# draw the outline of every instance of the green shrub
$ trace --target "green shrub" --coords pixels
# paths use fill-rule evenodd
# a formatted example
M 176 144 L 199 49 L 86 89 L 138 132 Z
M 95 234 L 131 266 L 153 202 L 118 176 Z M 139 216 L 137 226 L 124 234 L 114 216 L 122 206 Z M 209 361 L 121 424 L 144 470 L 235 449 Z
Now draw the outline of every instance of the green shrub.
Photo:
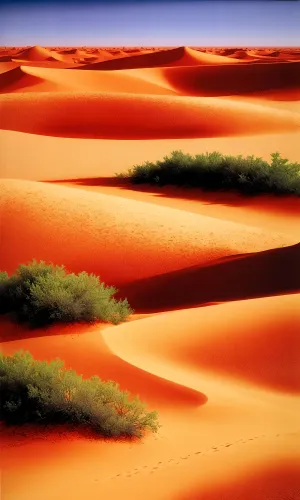
M 92 322 L 98 320 L 110 322 L 116 324 L 126 319 L 132 312 L 127 300 L 117 301 L 113 297 L 117 290 L 102 283 L 97 276 L 83 272 L 77 275 L 67 273 L 63 266 L 48 265 L 43 262 L 34 261 L 27 265 L 20 265 L 15 274 L 10 277 L 5 273 L 0 274 L 0 313 L 14 313 L 19 321 L 27 321 L 33 326 L 43 326 L 56 322 Z
M 65 369 L 63 361 L 57 360 L 49 362 L 34 360 L 30 353 L 20 351 L 11 356 L 0 355 L 0 397 L 1 419 L 7 424 L 22 424 L 26 423 L 47 424 L 68 424 L 90 428 L 103 436 L 112 437 L 124 436 L 141 437 L 146 430 L 156 432 L 159 428 L 157 412 L 146 412 L 146 406 L 136 397 L 131 399 L 128 392 L 120 391 L 118 385 L 113 381 L 104 382 L 96 376 L 85 380 L 74 371 Z
M 239 156 L 228 156 L 215 152 L 192 156 L 181 151 L 175 151 L 157 163 L 147 162 L 141 165 L 137 165 L 124 174 L 116 174 L 120 178 L 129 178 L 134 184 L 147 183 L 156 184 L 161 186 L 169 184 L 179 186 L 185 185 L 210 190 L 236 190 L 246 193 L 252 194 L 267 193 L 300 195 L 300 163 L 291 163 L 286 159 L 281 158 L 279 153 L 272 153 L 270 163 L 254 156 L 243 157 Z

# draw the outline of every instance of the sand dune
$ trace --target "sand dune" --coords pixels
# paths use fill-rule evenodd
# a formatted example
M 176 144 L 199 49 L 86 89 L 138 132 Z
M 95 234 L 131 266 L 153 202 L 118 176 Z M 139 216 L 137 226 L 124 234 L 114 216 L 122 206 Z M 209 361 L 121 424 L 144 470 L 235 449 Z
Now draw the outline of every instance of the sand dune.
M 167 85 L 163 86 L 163 82 L 154 83 L 143 79 L 131 72 L 124 71 L 100 72 L 75 70 L 71 72 L 64 69 L 54 69 L 35 67 L 22 66 L 5 73 L 0 79 L 0 93 L 49 92 L 72 92 L 76 91 L 93 92 L 128 93 L 135 94 L 176 94 Z
M 110 61 L 93 65 L 94 66 L 86 66 L 82 69 L 116 70 L 138 68 L 169 66 L 197 66 L 203 64 L 232 64 L 240 61 L 222 56 L 218 56 L 197 51 L 187 47 L 177 47 L 179 48 L 163 50 L 146 54 L 138 53 L 129 57 L 120 59 L 115 61 Z
M 0 346 L 5 355 L 25 348 L 39 360 L 59 358 L 86 378 L 96 374 L 104 380 L 112 379 L 158 411 L 161 426 L 158 435 L 146 435 L 142 442 L 105 440 L 65 428 L 38 428 L 31 425 L 12 430 L 0 425 L 2 453 L 2 493 L 6 500 L 30 500 L 118 498 L 171 500 L 296 500 L 299 496 L 299 379 L 300 284 L 299 257 L 299 201 L 294 197 L 257 196 L 250 199 L 235 193 L 204 193 L 194 189 L 135 187 L 112 176 L 146 160 L 155 161 L 177 149 L 194 154 L 208 151 L 259 156 L 269 160 L 271 152 L 278 151 L 288 159 L 300 162 L 299 68 L 300 54 L 297 49 L 205 48 L 156 48 L 38 47 L 0 49 L 0 172 L 0 197 L 1 219 L 0 270 L 14 271 L 19 264 L 35 259 L 66 265 L 67 270 L 92 272 L 120 289 L 119 297 L 127 296 L 136 313 L 121 325 L 60 325 L 36 331 L 16 324 L 8 317 L 0 317 Z
M 1 152 L 0 159 L 2 177 L 35 180 L 58 180 L 79 178 L 113 177 L 116 172 L 125 172 L 134 165 L 147 161 L 156 161 L 176 149 L 181 149 L 186 153 L 197 154 L 202 152 L 219 151 L 225 154 L 236 155 L 240 154 L 260 156 L 269 161 L 271 153 L 277 150 L 292 161 L 300 161 L 300 154 L 299 145 L 300 133 L 280 134 L 265 134 L 240 137 L 226 137 L 194 139 L 124 140 L 104 140 L 61 138 L 46 136 L 40 136 L 18 132 L 4 130 L 0 131 Z M 20 150 L 22 154 L 22 162 L 20 162 Z M 214 205 L 210 203 L 210 208 L 214 209 Z M 276 224 L 274 219 L 274 226 L 276 231 Z M 265 209 L 260 212 L 265 214 Z
M 227 311 L 228 323 L 222 321 L 222 315 L 213 314 L 212 308 L 178 312 L 141 320 L 102 331 L 106 346 L 97 327 L 78 328 L 51 329 L 45 336 L 5 342 L 2 346 L 5 353 L 11 353 L 20 347 L 28 349 L 41 359 L 49 359 L 58 353 L 68 365 L 87 376 L 94 371 L 104 378 L 111 376 L 131 390 L 136 389 L 143 399 L 156 404 L 163 426 L 158 437 L 145 439 L 141 445 L 95 441 L 64 432 L 36 434 L 23 430 L 22 435 L 14 434 L 12 443 L 19 443 L 17 455 L 8 435 L 3 442 L 5 448 L 4 491 L 9 500 L 29 491 L 31 499 L 39 500 L 42 485 L 49 484 L 45 500 L 50 500 L 54 492 L 62 497 L 68 491 L 77 500 L 87 493 L 91 499 L 102 493 L 116 499 L 125 491 L 134 499 L 138 500 L 144 490 L 144 498 L 149 499 L 158 491 L 156 498 L 163 500 L 197 498 L 199 491 L 209 499 L 223 491 L 237 499 L 246 478 L 252 477 L 249 500 L 261 500 L 255 485 L 273 464 L 281 464 L 281 471 L 285 470 L 292 481 L 292 492 L 296 487 L 294 469 L 289 466 L 291 459 L 294 463 L 299 455 L 296 414 L 297 404 L 294 398 L 280 393 L 255 389 L 253 384 L 265 385 L 266 381 L 263 377 L 271 377 L 267 370 L 259 372 L 265 361 L 260 352 L 261 346 L 269 350 L 273 324 L 269 323 L 272 306 L 268 306 L 258 346 L 251 344 L 251 349 L 241 353 L 247 361 L 246 366 L 242 366 L 244 386 L 238 373 L 239 383 L 229 379 L 228 367 L 220 364 L 227 376 L 220 378 L 219 356 L 210 363 L 211 374 L 201 366 L 217 346 L 210 341 L 210 323 L 218 327 L 214 337 L 222 340 L 217 352 L 221 351 L 224 341 L 229 354 L 230 373 L 242 367 L 234 347 L 242 340 L 235 326 L 236 315 L 248 341 L 252 334 L 249 327 L 256 325 L 258 310 L 265 311 L 265 305 L 251 300 L 248 312 L 250 324 L 246 326 L 240 309 L 249 305 L 247 301 L 234 304 L 234 313 Z M 276 298 L 277 320 L 291 304 L 290 296 Z M 188 340 L 201 351 L 203 344 L 207 347 L 194 366 L 192 349 L 187 351 Z M 282 475 L 277 475 L 273 492 L 286 491 L 286 483 Z M 232 348 L 220 334 L 226 324 L 233 344 Z M 255 361 L 256 382 L 250 372 L 251 386 L 247 369 Z M 201 395 L 200 386 L 210 391 L 207 402 Z M 268 493 L 268 480 L 263 481 L 259 491 Z M 184 379 L 184 384 L 169 384 L 170 378 Z M 271 372 L 277 382 L 283 374 Z M 280 347 L 277 342 L 272 349 L 275 354 Z M 203 329 L 199 332 L 199 315 Z M 169 334 L 161 335 L 160 327 Z M 17 469 L 19 481 L 14 481 Z
M 133 280 L 173 271 L 190 266 L 204 264 L 229 255 L 265 250 L 295 243 L 294 236 L 272 233 L 259 229 L 156 205 L 97 193 L 88 192 L 61 186 L 23 181 L 1 181 L 2 231 L 1 259 L 3 268 L 12 272 L 20 262 L 27 262 L 33 258 L 45 260 L 60 264 L 65 264 L 69 270 L 94 272 L 108 282 L 116 285 Z M 27 214 L 20 224 L 20 213 Z M 61 245 L 60 241 L 68 241 L 68 245 Z
M 27 61 L 26 60 L 34 62 L 37 61 L 52 61 L 56 59 L 59 59 L 59 55 L 47 49 L 43 48 L 39 46 L 35 46 L 27 49 L 18 54 L 14 57 L 14 59 L 22 61 L 23 60 Z
M 0 62 L 0 75 L 7 72 L 11 71 L 11 70 L 16 68 L 20 66 L 20 64 L 11 61 L 9 62 Z
M 182 95 L 215 96 L 237 94 L 243 94 L 251 92 L 273 89 L 283 89 L 299 85 L 300 62 L 277 62 L 270 64 L 256 64 L 250 63 L 242 64 L 184 67 L 144 69 L 137 72 L 141 76 L 153 78 L 154 77 L 159 78 L 168 84 L 173 90 Z
M 28 48 L 23 51 L 6 56 L 11 60 L 19 62 L 23 64 L 34 64 L 39 66 L 44 64 L 47 68 L 56 65 L 61 66 L 65 65 L 72 66 L 76 63 L 80 63 L 93 62 L 95 59 L 99 62 L 107 60 L 111 58 L 110 54 L 105 51 L 102 51 L 98 53 L 96 58 L 82 50 L 74 49 L 63 51 L 52 50 L 38 46 L 34 46 Z
M 6 94 L 0 97 L 1 115 L 1 129 L 64 137 L 76 137 L 118 139 L 142 139 L 187 138 L 240 135 L 267 133 L 300 131 L 300 118 L 298 113 L 226 100 L 217 100 L 213 98 L 203 98 L 144 95 L 97 93 L 56 93 Z
M 120 295 L 127 297 L 130 303 L 134 304 L 135 310 L 143 312 L 154 312 L 186 307 L 192 307 L 202 304 L 275 295 L 300 291 L 300 272 L 298 265 L 300 258 L 300 244 L 289 247 L 269 250 L 248 255 L 244 254 L 221 260 L 206 266 L 196 266 L 134 282 L 121 287 Z
M 299 306 L 300 294 L 280 296 L 241 301 L 202 308 L 185 310 L 162 314 L 129 324 L 125 324 L 112 331 L 104 332 L 104 337 L 110 348 L 129 362 L 149 370 L 154 366 L 156 357 L 169 363 L 178 364 L 178 368 L 184 366 L 189 370 L 197 369 L 201 378 L 201 371 L 216 372 L 224 376 L 284 392 L 300 393 L 300 372 L 297 360 L 300 344 L 298 333 L 300 329 L 300 313 Z M 185 288 L 181 288 L 183 296 Z M 162 375 L 159 370 L 155 373 Z M 168 332 L 167 336 L 162 332 Z
M 86 377 L 97 375 L 104 380 L 115 380 L 116 375 L 122 389 L 131 391 L 137 394 L 142 394 L 153 409 L 157 404 L 161 407 L 172 405 L 180 407 L 194 407 L 204 404 L 207 398 L 196 391 L 151 374 L 133 366 L 114 355 L 104 343 L 100 332 L 104 325 L 97 325 L 91 326 L 83 325 L 55 326 L 48 329 L 46 335 L 38 337 L 25 327 L 18 327 L 7 320 L 0 319 L 1 345 L 4 354 L 8 355 L 12 354 L 21 348 L 30 352 L 37 359 L 50 361 L 58 357 L 64 359 L 67 367 L 75 370 Z M 20 339 L 13 340 L 15 335 Z
M 72 72 L 48 67 L 21 66 L 18 71 L 11 71 L 2 76 L 0 83 L 1 92 L 8 92 L 74 90 L 108 92 L 138 93 L 153 94 L 152 93 L 209 96 L 222 96 L 238 94 L 245 95 L 256 92 L 257 96 L 269 103 L 270 99 L 289 101 L 299 99 L 299 87 L 298 83 L 299 63 L 292 63 L 282 71 L 282 64 L 288 63 L 279 63 L 279 67 L 263 64 L 261 70 L 255 65 L 240 66 L 209 66 L 192 68 L 147 68 L 117 71 L 99 71 L 95 72 L 91 70 L 83 72 L 79 69 L 74 69 Z M 34 85 L 29 77 L 34 77 L 38 79 Z M 5 70 L 8 64 L 18 65 L 16 63 L 6 63 Z M 273 90 L 265 90 L 271 86 Z

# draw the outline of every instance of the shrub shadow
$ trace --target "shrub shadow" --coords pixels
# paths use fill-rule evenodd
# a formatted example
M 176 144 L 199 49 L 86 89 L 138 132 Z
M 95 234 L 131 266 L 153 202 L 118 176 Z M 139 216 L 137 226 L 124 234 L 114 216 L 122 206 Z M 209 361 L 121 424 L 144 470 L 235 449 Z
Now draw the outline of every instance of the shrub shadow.
M 169 185 L 159 186 L 152 184 L 135 184 L 126 179 L 122 179 L 115 177 L 98 177 L 94 178 L 67 179 L 59 180 L 46 180 L 43 182 L 58 184 L 72 184 L 83 187 L 98 187 L 117 188 L 126 191 L 140 192 L 150 194 L 154 197 L 161 197 L 191 201 L 197 201 L 207 205 L 220 205 L 232 207 L 245 207 L 254 205 L 260 206 L 265 210 L 280 210 L 280 212 L 295 215 L 295 212 L 300 215 L 300 201 L 298 197 L 294 195 L 272 194 L 257 194 L 243 193 L 233 190 L 207 190 L 186 186 L 181 187 Z

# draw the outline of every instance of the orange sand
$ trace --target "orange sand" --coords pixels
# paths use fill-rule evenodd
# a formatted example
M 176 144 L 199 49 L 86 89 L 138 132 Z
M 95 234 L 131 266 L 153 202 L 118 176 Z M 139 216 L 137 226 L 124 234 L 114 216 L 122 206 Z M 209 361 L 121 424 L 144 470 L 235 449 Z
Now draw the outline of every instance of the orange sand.
M 264 134 L 240 137 L 238 136 L 196 139 L 122 140 L 103 140 L 64 138 L 41 136 L 5 130 L 0 132 L 1 154 L 1 177 L 10 178 L 35 180 L 80 179 L 114 176 L 116 172 L 126 171 L 134 165 L 149 161 L 155 161 L 169 155 L 171 151 L 180 149 L 187 153 L 196 154 L 200 152 L 220 151 L 225 154 L 236 155 L 241 154 L 245 156 L 251 154 L 262 157 L 269 161 L 271 153 L 278 150 L 286 157 L 293 161 L 300 161 L 300 151 L 299 147 L 300 133 L 278 134 Z
M 286 337 L 283 323 L 272 333 L 274 309 L 278 311 L 275 322 L 290 310 L 295 310 L 294 321 L 299 323 L 299 316 L 296 312 L 299 295 L 274 298 L 199 309 L 166 314 L 103 330 L 98 327 L 63 328 L 60 335 L 57 326 L 38 339 L 17 328 L 8 330 L 9 337 L 14 339 L 14 330 L 21 339 L 4 342 L 3 349 L 8 355 L 21 347 L 29 350 L 39 359 L 51 359 L 59 353 L 68 366 L 87 376 L 94 372 L 105 378 L 115 378 L 123 387 L 139 393 L 150 406 L 159 410 L 163 426 L 157 437 L 146 437 L 141 444 L 113 443 L 87 440 L 83 437 L 56 433 L 34 436 L 28 431 L 13 438 L 20 446 L 12 447 L 13 440 L 8 436 L 4 443 L 5 455 L 4 482 L 6 498 L 29 497 L 38 499 L 44 483 L 50 484 L 45 493 L 46 500 L 55 492 L 58 496 L 72 490 L 72 497 L 79 500 L 84 492 L 91 498 L 101 493 L 115 499 L 123 492 L 138 499 L 142 491 L 149 500 L 156 493 L 158 499 L 189 498 L 191 490 L 212 497 L 224 489 L 231 491 L 231 498 L 238 499 L 241 489 L 240 483 L 269 474 L 268 470 L 274 468 L 291 475 L 292 485 L 279 473 L 274 491 L 274 499 L 281 480 L 281 491 L 297 494 L 296 465 L 299 455 L 299 426 L 297 416 L 300 400 L 278 388 L 286 374 L 273 372 L 272 387 L 264 388 L 270 376 L 268 372 L 260 373 L 265 361 L 260 348 L 267 349 L 268 357 L 280 356 L 279 337 Z M 222 347 L 210 342 L 202 354 L 201 344 L 209 334 L 211 321 L 231 354 L 226 366 L 222 357 L 224 373 L 220 378 L 218 357 L 207 367 L 206 362 L 210 346 L 212 354 L 218 347 L 220 354 Z M 247 349 L 244 357 L 252 368 L 248 373 L 235 347 L 241 336 L 248 338 L 258 321 L 253 313 L 262 310 L 265 322 L 260 326 L 261 344 Z M 260 490 L 268 499 L 269 481 L 262 480 L 257 494 L 253 484 L 247 499 L 261 499 Z M 296 337 L 290 336 L 287 351 L 295 359 Z M 202 357 L 194 364 L 195 343 Z M 225 329 L 223 313 L 227 314 L 227 340 L 221 330 Z M 288 374 L 297 381 L 296 375 L 287 361 Z M 244 376 L 236 375 L 236 366 L 242 367 Z M 214 308 L 225 308 L 219 317 Z M 19 481 L 12 481 L 17 469 Z M 190 346 L 191 352 L 185 350 Z
M 8 317 L 0 318 L 1 348 L 6 355 L 25 348 L 39 360 L 59 357 L 85 377 L 95 375 L 117 381 L 122 388 L 137 394 L 153 409 L 158 410 L 162 427 L 157 435 L 146 435 L 141 442 L 110 442 L 63 428 L 42 430 L 31 426 L 11 430 L 0 427 L 2 442 L 2 491 L 4 500 L 98 499 L 217 500 L 296 500 L 300 497 L 299 354 L 300 309 L 299 232 L 300 201 L 294 197 L 258 196 L 250 199 L 233 193 L 213 193 L 171 188 L 135 187 L 112 178 L 115 174 L 147 160 L 154 161 L 176 149 L 194 153 L 217 150 L 229 154 L 257 155 L 267 159 L 277 150 L 291 160 L 300 161 L 299 69 L 300 53 L 297 49 L 113 48 L 36 47 L 27 48 L 0 48 L 0 206 L 0 268 L 12 273 L 19 264 L 35 258 L 65 265 L 69 270 L 94 272 L 120 289 L 119 297 L 128 297 L 136 312 L 127 323 L 114 327 L 102 324 L 61 326 L 35 331 L 14 324 Z
M 246 135 L 258 133 L 300 132 L 300 117 L 298 113 L 251 104 L 210 98 L 171 96 L 137 95 L 122 93 L 115 94 L 95 92 L 57 93 L 4 94 L 0 98 L 1 114 L 0 125 L 2 129 L 54 136 L 65 137 L 115 139 L 146 139 L 185 138 Z

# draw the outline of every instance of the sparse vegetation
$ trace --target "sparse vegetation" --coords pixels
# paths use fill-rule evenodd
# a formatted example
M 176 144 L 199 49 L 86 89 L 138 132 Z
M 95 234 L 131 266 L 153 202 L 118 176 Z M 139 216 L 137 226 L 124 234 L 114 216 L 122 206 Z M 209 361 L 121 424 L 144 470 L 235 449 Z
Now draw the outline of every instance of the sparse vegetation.
M 136 184 L 145 183 L 155 184 L 161 186 L 168 185 L 197 187 L 207 190 L 236 190 L 250 194 L 268 193 L 300 195 L 300 164 L 291 162 L 281 157 L 279 153 L 272 153 L 270 163 L 260 158 L 252 156 L 245 157 L 239 156 L 228 156 L 215 152 L 192 156 L 181 151 L 175 151 L 157 163 L 147 162 L 141 165 L 137 165 L 124 174 L 116 174 L 120 178 L 127 178 Z
M 77 274 L 67 273 L 63 266 L 57 266 L 34 261 L 27 265 L 20 265 L 15 274 L 9 277 L 4 271 L 0 275 L 0 314 L 13 313 L 19 321 L 25 321 L 36 327 L 43 326 L 56 322 L 92 322 L 99 320 L 116 324 L 122 322 L 133 312 L 129 305 L 127 300 L 118 301 L 112 297 L 118 291 L 113 287 L 107 287 L 97 276 L 83 272 Z
M 141 437 L 146 430 L 156 432 L 159 428 L 157 412 L 146 412 L 146 405 L 137 398 L 131 398 L 128 392 L 121 391 L 116 383 L 111 381 L 104 382 L 97 376 L 85 380 L 74 371 L 65 369 L 62 361 L 58 359 L 50 362 L 34 360 L 31 353 L 20 351 L 11 356 L 0 355 L 0 397 L 1 419 L 7 424 L 22 424 L 26 423 L 47 424 L 69 424 L 89 428 L 99 434 L 108 437 L 117 437 L 122 436 Z

